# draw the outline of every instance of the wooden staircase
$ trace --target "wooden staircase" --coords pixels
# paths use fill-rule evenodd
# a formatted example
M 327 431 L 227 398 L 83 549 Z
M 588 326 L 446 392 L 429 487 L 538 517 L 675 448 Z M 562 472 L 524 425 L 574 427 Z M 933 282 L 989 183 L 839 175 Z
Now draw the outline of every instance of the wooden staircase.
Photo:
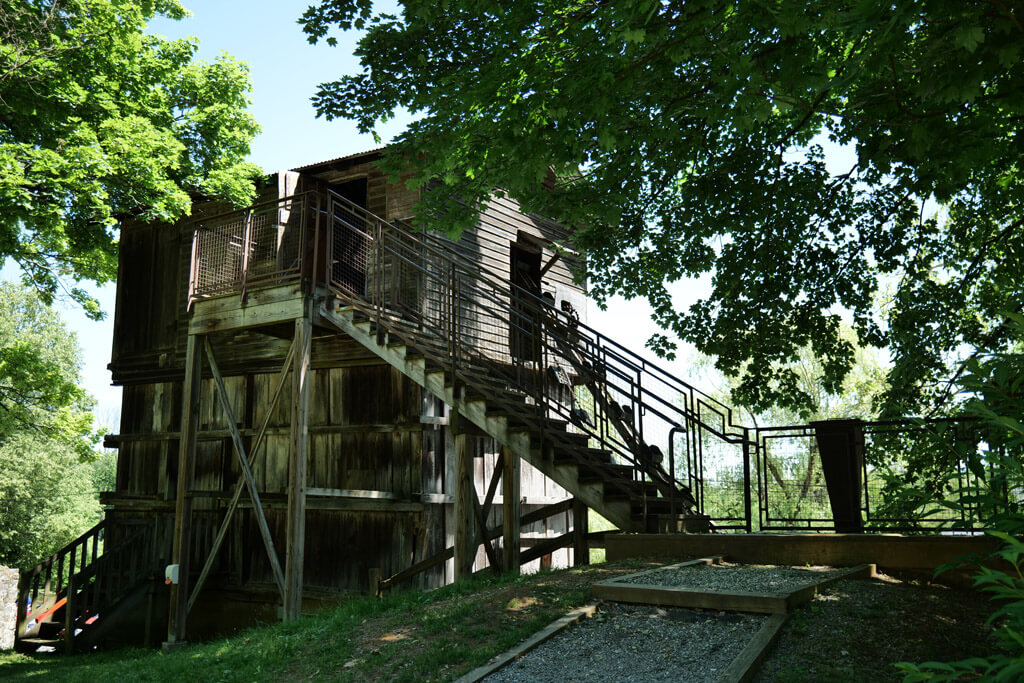
M 23 652 L 58 651 L 68 653 L 89 649 L 99 644 L 118 624 L 120 617 L 133 610 L 143 609 L 148 588 L 165 561 L 155 553 L 154 524 L 145 523 L 113 545 L 103 538 L 108 526 L 104 520 L 22 576 L 18 602 L 18 620 L 15 635 L 15 647 Z
M 358 306 L 341 304 L 337 297 L 329 296 L 318 307 L 319 324 L 327 324 L 343 332 L 450 406 L 460 415 L 571 493 L 578 499 L 623 530 L 652 532 L 675 531 L 707 531 L 708 519 L 692 510 L 693 500 L 686 489 L 667 489 L 663 484 L 638 478 L 635 466 L 617 463 L 610 449 L 592 448 L 589 434 L 571 431 L 571 423 L 549 414 L 529 397 L 479 363 L 464 363 L 455 371 L 445 363 L 446 343 L 429 329 L 403 330 L 400 319 L 391 318 L 392 325 L 379 324 Z

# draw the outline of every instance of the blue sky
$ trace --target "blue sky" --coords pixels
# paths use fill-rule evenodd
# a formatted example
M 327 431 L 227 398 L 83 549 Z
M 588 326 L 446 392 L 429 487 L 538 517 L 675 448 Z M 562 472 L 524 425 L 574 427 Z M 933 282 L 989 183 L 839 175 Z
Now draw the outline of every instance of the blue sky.
M 250 65 L 253 88 L 251 110 L 264 129 L 252 145 L 251 160 L 269 171 L 295 167 L 376 147 L 373 137 L 358 134 L 354 124 L 346 120 L 326 121 L 316 118 L 310 100 L 318 84 L 358 70 L 358 61 L 352 56 L 356 35 L 339 35 L 338 47 L 309 45 L 297 22 L 310 0 L 286 0 L 264 3 L 236 0 L 206 0 L 202 3 L 185 1 L 194 16 L 182 21 L 159 20 L 152 23 L 148 31 L 171 38 L 196 37 L 199 41 L 199 58 L 210 61 L 223 51 Z M 110 375 L 106 367 L 110 357 L 114 303 L 114 285 L 92 290 L 108 314 L 105 322 L 88 321 L 72 304 L 63 305 L 61 312 L 70 327 L 76 331 L 83 349 L 82 383 L 97 400 L 96 415 L 113 433 L 119 430 L 120 388 L 110 386 Z M 641 352 L 645 341 L 656 329 L 650 321 L 650 309 L 644 302 L 615 300 L 604 313 L 591 306 L 587 314 L 590 324 L 634 351 Z M 400 116 L 378 131 L 385 141 L 402 130 L 410 119 Z M 675 288 L 680 304 L 694 299 L 703 288 L 690 283 Z M 684 380 L 690 375 L 685 357 L 670 366 Z M 9 267 L 2 272 L 5 279 L 16 276 Z

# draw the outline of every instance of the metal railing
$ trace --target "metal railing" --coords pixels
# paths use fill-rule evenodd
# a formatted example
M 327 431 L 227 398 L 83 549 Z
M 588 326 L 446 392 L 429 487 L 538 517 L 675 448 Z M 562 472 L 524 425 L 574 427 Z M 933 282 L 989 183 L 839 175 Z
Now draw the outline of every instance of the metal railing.
M 679 515 L 701 506 L 702 474 L 706 456 L 726 452 L 747 465 L 743 469 L 749 479 L 752 441 L 747 430 L 733 422 L 731 409 L 579 321 L 571 309 L 560 310 L 537 292 L 530 292 L 473 263 L 439 240 L 392 225 L 339 196 L 330 193 L 327 203 L 329 286 L 375 321 L 381 342 L 385 332 L 420 350 L 464 385 L 501 400 L 501 387 L 523 396 L 521 401 L 508 400 L 509 413 L 537 425 L 542 439 L 579 464 L 600 470 L 602 466 L 582 457 L 565 430 L 551 428 L 552 423 L 564 423 L 570 434 L 584 435 L 585 448 L 611 453 L 605 484 L 635 498 L 639 495 L 644 510 Z M 747 528 L 751 501 L 746 493 L 741 508 L 716 518 L 718 528 Z
M 981 438 L 979 422 L 966 419 L 904 419 L 861 422 L 859 433 L 863 440 L 863 453 L 858 465 L 860 516 L 866 530 L 905 532 L 948 530 L 972 531 L 984 528 L 986 519 L 995 510 L 982 508 L 977 499 L 985 483 L 966 464 L 968 457 L 982 461 L 975 452 Z M 791 425 L 757 428 L 757 508 L 760 513 L 754 525 L 756 529 L 766 531 L 834 530 L 835 522 L 814 425 Z M 908 475 L 909 463 L 917 452 L 947 450 L 949 457 L 931 480 L 925 475 L 914 477 Z
M 305 278 L 322 283 L 375 322 L 380 344 L 387 335 L 417 349 L 460 384 L 504 403 L 510 416 L 534 425 L 542 442 L 582 466 L 606 474 L 606 485 L 642 504 L 644 512 L 681 514 L 691 510 L 710 516 L 718 530 L 823 530 L 836 528 L 811 425 L 749 428 L 735 422 L 729 407 L 579 321 L 573 310 L 545 297 L 539 287 L 528 291 L 455 250 L 450 240 L 388 222 L 329 190 L 323 194 L 309 192 L 199 221 L 193 245 L 190 299 L 227 293 L 245 294 L 247 288 Z M 891 530 L 934 528 L 952 523 L 973 529 L 983 524 L 979 511 L 966 507 L 960 519 L 908 509 L 896 513 L 890 488 L 880 487 L 881 469 L 866 464 L 861 475 L 862 517 L 868 529 Z M 869 450 L 897 433 L 911 435 L 920 421 L 864 423 Z M 587 449 L 611 454 L 611 463 L 588 457 Z M 966 473 L 960 491 L 974 486 Z
M 262 202 L 244 210 L 227 212 L 195 221 L 188 292 L 189 304 L 196 299 L 236 293 L 244 298 L 249 290 L 265 285 L 293 281 L 310 274 L 312 241 L 308 238 L 316 213 L 316 202 L 319 196 L 312 191 L 274 200 Z

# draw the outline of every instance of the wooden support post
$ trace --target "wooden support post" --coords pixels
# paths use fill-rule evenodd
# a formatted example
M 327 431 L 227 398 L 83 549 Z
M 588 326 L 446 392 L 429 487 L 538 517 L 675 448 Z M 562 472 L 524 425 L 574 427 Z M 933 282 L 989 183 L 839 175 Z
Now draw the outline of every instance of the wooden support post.
M 503 447 L 503 469 L 502 473 L 503 497 L 503 563 L 505 571 L 518 574 L 520 570 L 519 560 L 521 547 L 520 533 L 521 523 L 521 500 L 520 491 L 521 469 L 520 458 L 509 447 Z
M 472 575 L 477 545 L 474 532 L 476 525 L 474 503 L 473 458 L 470 449 L 470 437 L 461 431 L 454 435 L 456 464 L 455 523 L 455 581 Z
M 167 640 L 164 645 L 167 650 L 184 641 L 186 634 L 188 587 L 191 541 L 191 514 L 192 502 L 190 494 L 193 485 L 195 458 L 198 430 L 200 399 L 202 356 L 201 339 L 199 335 L 190 334 L 187 339 L 185 371 L 183 386 L 183 404 L 179 445 L 175 521 L 172 554 L 172 564 L 178 565 L 178 582 L 171 585 Z
M 589 552 L 588 534 L 589 520 L 589 512 L 588 507 L 577 498 L 573 498 L 573 530 L 574 566 L 590 565 Z
M 67 582 L 66 602 L 64 606 L 64 654 L 71 655 L 75 653 L 74 632 L 75 627 L 74 620 L 75 609 L 78 607 L 75 591 L 77 587 L 75 580 L 75 570 L 73 561 Z
M 370 568 L 368 576 L 369 595 L 376 597 L 381 597 L 381 588 L 382 574 L 380 568 Z
M 485 500 L 481 505 L 476 493 L 475 487 L 472 488 L 474 511 L 477 522 L 478 536 L 482 541 L 487 555 L 490 568 L 495 572 L 500 571 L 502 563 L 495 548 L 488 537 L 488 531 L 487 518 L 489 514 L 495 493 L 503 471 L 503 457 L 499 455 L 490 479 Z
M 306 497 L 306 478 L 309 437 L 308 428 L 310 382 L 309 378 L 312 328 L 310 314 L 295 321 L 295 350 L 293 376 L 293 395 L 289 476 L 284 607 L 284 620 L 292 620 L 299 617 L 302 603 Z

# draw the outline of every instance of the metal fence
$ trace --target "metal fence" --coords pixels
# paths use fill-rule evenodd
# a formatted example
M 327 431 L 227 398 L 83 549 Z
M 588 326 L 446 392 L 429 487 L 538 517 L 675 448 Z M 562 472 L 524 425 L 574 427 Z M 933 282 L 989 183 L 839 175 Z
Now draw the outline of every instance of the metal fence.
M 717 530 L 832 530 L 837 524 L 814 425 L 748 428 L 735 422 L 730 408 L 582 323 L 570 308 L 556 309 L 551 302 L 468 259 L 442 240 L 387 222 L 334 193 L 305 193 L 196 222 L 189 299 L 232 293 L 312 275 L 376 320 L 381 341 L 386 331 L 419 350 L 465 384 L 487 392 L 498 386 L 520 392 L 526 399 L 509 406 L 510 412 L 541 425 L 557 419 L 567 427 L 541 434 L 557 447 L 580 443 L 573 436 L 586 435 L 588 447 L 610 452 L 608 487 L 624 480 L 642 483 L 644 511 L 674 514 L 689 509 L 709 516 Z M 945 528 L 978 529 L 990 513 L 972 501 L 984 478 L 966 466 L 970 449 L 981 446 L 975 428 L 967 422 L 905 420 L 861 423 L 855 507 L 864 530 L 911 531 Z M 916 473 L 915 455 L 930 447 L 947 454 L 939 471 Z M 919 500 L 906 493 L 919 488 Z
M 976 501 L 986 482 L 967 466 L 968 459 L 984 463 L 979 423 L 968 420 L 906 420 L 868 421 L 858 424 L 859 447 L 856 488 L 863 530 L 899 532 L 982 529 L 993 510 L 986 510 Z M 756 428 L 756 501 L 757 519 L 752 521 L 752 529 L 766 531 L 835 530 L 836 523 L 814 424 Z M 939 468 L 911 476 L 924 453 L 934 462 L 937 449 L 949 453 Z M 704 494 L 714 500 L 711 508 L 734 495 L 719 486 Z
M 258 204 L 242 211 L 233 211 L 196 221 L 193 239 L 189 286 L 189 302 L 201 298 L 232 294 L 246 295 L 247 291 L 264 285 L 284 283 L 301 277 L 309 259 L 308 253 L 312 240 L 307 238 L 316 198 L 314 193 L 306 193 Z

